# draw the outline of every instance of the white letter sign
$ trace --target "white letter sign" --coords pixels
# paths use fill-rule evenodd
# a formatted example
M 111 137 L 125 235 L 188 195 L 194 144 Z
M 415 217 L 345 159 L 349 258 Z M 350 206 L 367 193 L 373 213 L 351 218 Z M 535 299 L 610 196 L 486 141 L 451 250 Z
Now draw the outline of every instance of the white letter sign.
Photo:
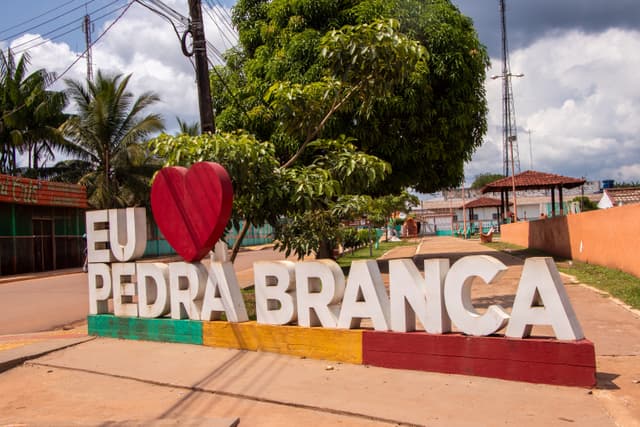
M 495 258 L 484 255 L 464 256 L 452 266 L 445 280 L 445 298 L 447 311 L 451 319 L 460 330 L 467 335 L 482 336 L 490 335 L 503 328 L 509 319 L 509 315 L 498 305 L 491 305 L 483 315 L 476 312 L 471 299 L 471 285 L 474 277 L 480 277 L 487 285 L 506 271 L 506 266 Z
M 351 329 L 360 327 L 360 323 L 363 318 L 371 318 L 375 330 L 385 331 L 389 329 L 389 320 L 390 304 L 378 266 L 375 260 L 365 260 L 361 261 L 353 261 L 348 278 L 343 302 L 338 323 L 338 328 Z
M 258 323 L 277 325 L 284 325 L 297 320 L 297 314 L 295 298 L 294 263 L 290 261 L 264 261 L 254 263 L 254 273 L 256 304 L 256 314 Z
M 424 280 L 421 276 L 413 261 L 409 259 L 389 260 L 389 265 L 391 312 L 391 330 L 398 332 L 416 331 L 416 315 L 428 333 L 440 334 L 451 331 L 451 322 L 446 311 L 443 294 L 445 277 L 449 268 L 449 259 L 433 259 L 424 261 Z
M 143 318 L 155 318 L 163 316 L 169 313 L 170 308 L 169 291 L 169 269 L 167 265 L 162 263 L 137 263 L 136 265 L 138 292 L 138 306 L 139 316 Z
M 146 212 L 145 208 L 139 207 L 140 208 L 111 209 L 108 211 L 109 225 L 109 238 L 111 251 L 116 259 L 123 262 L 140 258 L 145 252 L 147 240 L 146 225 Z
M 506 336 L 514 338 L 521 338 L 530 335 L 532 325 L 551 325 L 557 338 L 563 340 L 577 340 L 585 338 L 574 311 L 570 303 L 563 284 L 552 258 L 530 258 L 525 261 L 521 278 L 517 291 L 511 316 L 506 332 Z M 538 304 L 543 304 L 543 306 L 533 306 Z M 541 301 L 536 301 L 538 296 Z
M 298 324 L 305 327 L 318 326 L 333 328 L 337 327 L 339 308 L 338 304 L 342 299 L 345 289 L 345 279 L 342 270 L 336 262 L 331 260 L 317 260 L 299 263 L 295 265 L 296 288 L 298 312 Z
M 224 312 L 227 320 L 235 323 L 248 321 L 248 317 L 237 279 L 231 262 L 212 262 L 210 266 L 205 290 L 201 316 L 201 320 L 219 320 Z
M 188 318 L 194 320 L 200 320 L 200 315 L 202 308 L 202 300 L 204 293 L 204 285 L 207 279 L 207 269 L 200 263 L 173 262 L 169 264 L 169 269 L 171 296 L 171 317 L 174 319 L 183 319 Z

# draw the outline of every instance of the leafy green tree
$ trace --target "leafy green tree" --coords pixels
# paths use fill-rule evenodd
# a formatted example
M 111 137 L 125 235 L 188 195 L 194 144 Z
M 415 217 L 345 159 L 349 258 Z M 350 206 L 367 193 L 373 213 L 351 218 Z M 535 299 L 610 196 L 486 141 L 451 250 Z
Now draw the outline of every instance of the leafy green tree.
M 314 252 L 319 257 L 331 257 L 332 247 L 339 237 L 339 221 L 352 215 L 367 194 L 385 194 L 410 186 L 426 192 L 460 181 L 463 164 L 479 144 L 486 127 L 483 83 L 487 57 L 471 25 L 448 1 L 432 1 L 428 7 L 418 1 L 359 1 L 341 2 L 240 0 L 234 10 L 234 21 L 240 32 L 241 48 L 227 54 L 227 65 L 211 73 L 218 129 L 229 131 L 245 129 L 261 141 L 271 144 L 276 167 L 273 171 L 281 198 L 274 198 L 273 215 L 286 220 L 274 223 L 282 250 L 304 256 Z M 169 152 L 155 151 L 187 165 L 190 161 L 174 154 L 184 152 L 187 144 L 178 144 L 165 138 L 162 142 Z M 218 153 L 214 150 L 202 160 L 218 160 Z M 243 164 L 237 156 L 233 161 Z
M 504 175 L 500 174 L 488 173 L 484 173 L 476 176 L 474 181 L 471 186 L 472 189 L 480 189 L 490 183 L 500 179 L 504 178 Z
M 593 210 L 597 210 L 598 208 L 598 204 L 590 200 L 588 197 L 584 196 L 576 196 L 572 201 L 580 204 L 581 210 L 583 212 L 591 211 Z
M 156 114 L 147 114 L 143 112 L 159 100 L 156 94 L 147 92 L 137 97 L 126 89 L 131 76 L 114 75 L 108 76 L 99 71 L 94 81 L 81 82 L 72 80 L 66 80 L 69 95 L 77 107 L 77 113 L 71 116 L 62 126 L 62 131 L 73 145 L 79 159 L 85 162 L 89 171 L 78 182 L 87 186 L 89 204 L 98 209 L 130 206 L 147 203 L 150 180 L 152 175 L 160 166 L 157 160 L 150 155 L 144 142 L 150 135 L 163 129 L 164 125 L 160 116 Z
M 56 76 L 42 68 L 28 74 L 29 57 L 24 53 L 17 62 L 10 49 L 6 54 L 0 52 L 0 171 L 13 174 L 17 167 L 17 153 L 28 155 L 28 166 L 23 172 L 30 176 L 38 177 L 38 171 L 43 162 L 54 159 L 54 149 L 69 153 L 72 149 L 67 145 L 58 128 L 67 118 L 63 111 L 67 103 L 66 96 L 63 92 L 50 91 L 46 90 Z
M 315 138 L 317 124 L 323 124 L 320 137 L 330 139 L 342 134 L 354 138 L 358 148 L 391 164 L 392 173 L 378 190 L 382 192 L 397 192 L 410 186 L 422 192 L 433 192 L 445 187 L 457 187 L 463 176 L 463 165 L 481 143 L 486 129 L 486 106 L 484 81 L 488 58 L 469 19 L 465 17 L 447 0 L 331 1 L 239 0 L 234 9 L 234 23 L 239 30 L 241 49 L 230 53 L 226 68 L 212 77 L 214 92 L 220 94 L 214 101 L 220 128 L 226 130 L 242 128 L 256 134 L 259 140 L 273 140 L 282 163 L 293 157 L 307 140 Z
M 329 208 L 334 206 L 339 195 L 368 183 L 373 185 L 381 180 L 388 171 L 388 165 L 376 158 L 355 151 L 355 147 L 346 140 L 318 140 L 308 146 L 309 152 L 313 154 L 314 162 L 308 166 L 296 165 L 286 168 L 280 166 L 274 143 L 257 141 L 254 136 L 242 131 L 231 133 L 204 134 L 196 137 L 186 135 L 174 136 L 163 134 L 149 142 L 153 152 L 164 159 L 168 165 L 188 165 L 200 161 L 216 161 L 226 168 L 232 180 L 234 191 L 234 205 L 232 213 L 232 224 L 239 229 L 240 221 L 245 220 L 233 248 L 232 257 L 233 261 L 249 225 L 271 224 L 277 228 L 282 249 L 289 253 L 294 252 L 301 257 L 322 250 L 329 255 L 331 245 L 337 241 L 337 226 L 341 217 L 330 212 Z

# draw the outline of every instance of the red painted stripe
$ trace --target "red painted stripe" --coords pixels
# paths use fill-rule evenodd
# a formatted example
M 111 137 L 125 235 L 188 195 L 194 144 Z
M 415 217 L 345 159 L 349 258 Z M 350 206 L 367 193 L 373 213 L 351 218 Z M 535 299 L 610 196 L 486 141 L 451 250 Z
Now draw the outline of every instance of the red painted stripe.
M 471 337 L 458 334 L 432 335 L 421 332 L 401 333 L 365 331 L 363 335 L 363 364 L 382 367 L 479 376 L 537 383 L 560 385 L 590 387 L 595 385 L 595 352 L 593 344 L 587 340 L 573 342 L 531 338 L 518 340 L 501 337 Z

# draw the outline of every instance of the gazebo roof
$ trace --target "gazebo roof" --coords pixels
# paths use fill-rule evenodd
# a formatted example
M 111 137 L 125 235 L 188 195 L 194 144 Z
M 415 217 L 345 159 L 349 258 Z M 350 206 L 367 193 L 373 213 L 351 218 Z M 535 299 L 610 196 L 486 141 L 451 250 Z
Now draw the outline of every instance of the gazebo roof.
M 471 201 L 470 201 L 463 206 L 468 209 L 471 208 L 498 207 L 500 207 L 502 204 L 501 200 L 493 198 L 487 197 L 480 197 Z
M 584 184 L 587 180 L 534 171 L 526 171 L 514 176 L 516 190 L 541 189 L 546 189 L 560 187 L 568 189 L 578 187 Z M 484 193 L 506 191 L 512 190 L 513 186 L 512 177 L 506 177 L 485 185 L 480 192 Z

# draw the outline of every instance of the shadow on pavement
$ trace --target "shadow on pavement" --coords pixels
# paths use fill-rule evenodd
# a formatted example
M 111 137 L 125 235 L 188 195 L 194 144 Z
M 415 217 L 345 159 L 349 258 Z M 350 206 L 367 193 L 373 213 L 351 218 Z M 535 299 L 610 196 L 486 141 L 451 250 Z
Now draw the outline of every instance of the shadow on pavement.
M 513 266 L 520 266 L 524 264 L 524 259 L 519 258 L 510 254 L 499 251 L 492 250 L 488 251 L 468 252 L 433 253 L 416 255 L 412 257 L 414 263 L 421 272 L 424 268 L 424 260 L 431 259 L 445 258 L 450 260 L 450 265 L 452 265 L 461 258 L 474 255 L 487 255 L 498 259 L 508 267 Z M 388 273 L 388 263 L 389 259 L 378 259 L 377 262 L 380 269 L 381 273 Z

